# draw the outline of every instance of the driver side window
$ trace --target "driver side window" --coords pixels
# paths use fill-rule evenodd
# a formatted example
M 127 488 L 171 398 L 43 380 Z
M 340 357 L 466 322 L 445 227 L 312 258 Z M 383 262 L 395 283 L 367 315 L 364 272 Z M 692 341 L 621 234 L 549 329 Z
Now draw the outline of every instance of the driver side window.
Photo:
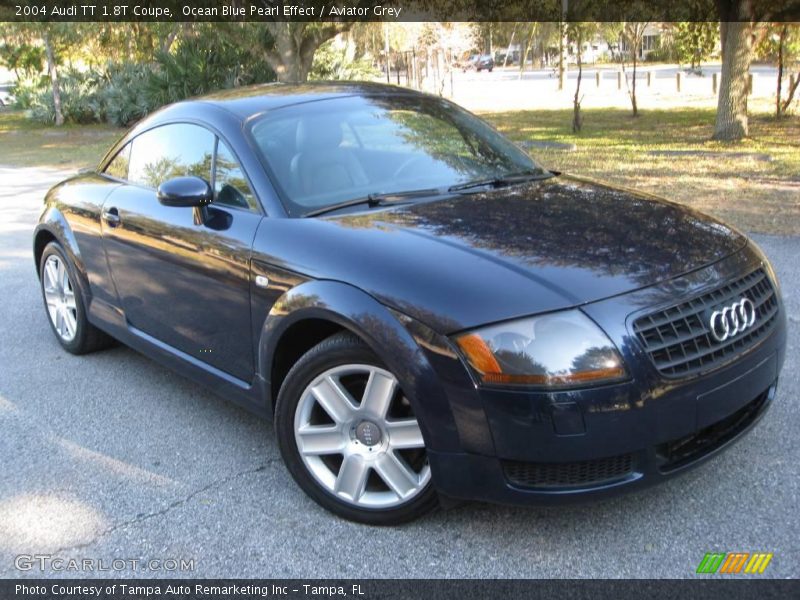
M 180 176 L 194 175 L 210 183 L 212 158 L 215 144 L 215 136 L 205 128 L 193 124 L 178 123 L 159 126 L 143 133 L 134 139 L 129 161 L 128 180 L 135 184 L 154 189 L 167 180 Z

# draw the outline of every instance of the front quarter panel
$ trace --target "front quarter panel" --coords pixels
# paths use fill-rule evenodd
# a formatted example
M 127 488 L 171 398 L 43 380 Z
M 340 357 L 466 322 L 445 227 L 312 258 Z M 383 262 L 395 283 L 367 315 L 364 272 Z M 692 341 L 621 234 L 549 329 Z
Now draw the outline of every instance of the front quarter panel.
M 459 447 L 459 438 L 444 390 L 425 353 L 395 314 L 363 291 L 342 282 L 312 280 L 301 284 L 284 293 L 274 304 L 263 325 L 259 347 L 259 363 L 265 371 L 264 378 L 269 379 L 269 368 L 282 335 L 294 324 L 306 319 L 321 319 L 331 321 L 359 336 L 398 378 L 418 417 L 426 445 L 432 450 L 451 451 Z M 268 380 L 265 389 L 271 388 Z
M 108 194 L 120 184 L 95 173 L 86 173 L 66 180 L 53 187 L 46 195 L 44 207 L 34 234 L 34 248 L 45 232 L 55 237 L 64 248 L 77 271 L 79 282 L 87 299 L 100 298 L 112 304 L 116 303 L 114 290 L 109 275 L 102 243 L 100 212 L 103 203 Z

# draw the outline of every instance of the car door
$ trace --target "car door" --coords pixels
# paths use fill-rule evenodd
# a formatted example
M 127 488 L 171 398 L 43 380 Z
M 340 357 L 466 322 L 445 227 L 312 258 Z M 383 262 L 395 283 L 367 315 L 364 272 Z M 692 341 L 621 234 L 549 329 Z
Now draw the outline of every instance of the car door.
M 254 362 L 250 314 L 249 267 L 253 237 L 263 214 L 235 157 L 226 144 L 209 130 L 196 124 L 174 123 L 153 128 L 142 133 L 120 152 L 116 176 L 127 182 L 111 193 L 104 203 L 102 214 L 104 247 L 120 305 L 131 328 L 245 382 L 251 382 L 254 371 Z M 194 175 L 211 182 L 215 192 L 215 199 L 206 209 L 164 206 L 157 200 L 156 187 L 165 180 L 182 175 Z

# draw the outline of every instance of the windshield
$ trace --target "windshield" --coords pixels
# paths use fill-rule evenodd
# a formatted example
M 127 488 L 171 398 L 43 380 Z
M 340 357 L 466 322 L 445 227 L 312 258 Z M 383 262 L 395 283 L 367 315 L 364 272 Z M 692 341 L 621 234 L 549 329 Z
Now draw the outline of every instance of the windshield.
M 299 216 L 347 201 L 364 197 L 427 189 L 446 190 L 453 185 L 521 173 L 548 174 L 525 153 L 482 121 L 447 101 L 433 97 L 395 95 L 368 97 L 362 96 L 330 99 L 295 105 L 273 110 L 255 120 L 249 131 L 278 190 L 290 215 Z

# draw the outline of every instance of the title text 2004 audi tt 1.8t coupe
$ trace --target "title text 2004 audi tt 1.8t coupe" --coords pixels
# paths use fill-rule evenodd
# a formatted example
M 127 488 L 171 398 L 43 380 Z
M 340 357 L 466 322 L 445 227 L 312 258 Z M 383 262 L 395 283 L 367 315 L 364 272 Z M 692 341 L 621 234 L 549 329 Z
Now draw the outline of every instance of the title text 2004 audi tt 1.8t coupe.
M 751 428 L 771 404 L 785 352 L 786 324 L 778 283 L 769 262 L 745 236 L 710 218 L 661 199 L 545 170 L 488 125 L 447 100 L 397 88 L 367 83 L 244 88 L 172 105 L 142 121 L 112 148 L 96 169 L 68 179 L 49 191 L 33 243 L 45 307 L 55 336 L 66 350 L 77 354 L 103 348 L 113 337 L 275 422 L 279 448 L 291 474 L 310 497 L 340 516 L 372 524 L 398 523 L 422 515 L 444 497 L 514 503 L 551 502 L 611 494 L 661 481 L 714 455 Z

